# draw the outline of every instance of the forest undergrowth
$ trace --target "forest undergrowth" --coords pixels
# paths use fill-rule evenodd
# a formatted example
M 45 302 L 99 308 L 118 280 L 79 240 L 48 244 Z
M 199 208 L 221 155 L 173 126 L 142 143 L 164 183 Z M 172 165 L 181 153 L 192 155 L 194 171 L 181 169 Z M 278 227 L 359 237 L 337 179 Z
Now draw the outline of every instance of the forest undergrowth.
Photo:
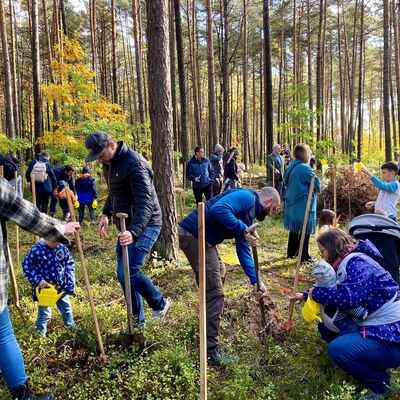
M 171 310 L 162 324 L 146 326 L 144 331 L 145 345 L 142 349 L 136 344 L 126 348 L 117 346 L 114 338 L 127 324 L 123 295 L 115 275 L 116 258 L 114 249 L 117 231 L 112 227 L 106 239 L 99 239 L 96 226 L 85 225 L 81 231 L 85 256 L 106 353 L 106 360 L 100 359 L 96 351 L 96 337 L 77 251 L 73 245 L 77 274 L 76 296 L 72 300 L 74 315 L 77 325 L 76 330 L 70 331 L 63 327 L 60 314 L 54 310 L 47 338 L 41 338 L 33 332 L 38 307 L 31 299 L 31 288 L 23 276 L 21 266 L 15 264 L 23 315 L 10 305 L 13 326 L 23 352 L 31 387 L 38 392 L 47 390 L 52 392 L 57 400 L 120 400 L 124 399 L 155 400 L 179 399 L 194 400 L 199 398 L 198 303 L 197 287 L 190 267 L 180 251 L 178 261 L 172 263 L 157 259 L 155 253 L 145 266 L 146 272 L 172 301 Z M 360 388 L 356 382 L 332 364 L 327 355 L 325 343 L 320 339 L 315 325 L 306 323 L 301 316 L 301 307 L 296 305 L 293 328 L 289 333 L 280 328 L 280 323 L 288 317 L 288 290 L 292 287 L 295 261 L 285 260 L 287 234 L 282 225 L 282 214 L 264 220 L 259 229 L 261 242 L 258 250 L 262 277 L 269 291 L 268 318 L 273 320 L 273 332 L 264 339 L 260 333 L 260 314 L 258 305 L 252 297 L 249 282 L 239 264 L 232 240 L 218 247 L 227 269 L 225 288 L 225 306 L 221 323 L 221 342 L 223 350 L 228 354 L 220 369 L 208 368 L 208 391 L 210 400 L 236 400 L 309 399 L 348 400 L 357 398 Z M 25 255 L 35 240 L 33 235 L 21 232 L 21 258 Z M 312 286 L 310 267 L 304 266 L 300 286 L 301 291 Z M 9 223 L 8 228 L 11 253 L 16 264 L 15 231 L 13 224 Z M 394 390 L 392 399 L 400 399 L 400 374 L 393 370 Z M 194 203 L 192 194 L 187 192 L 185 212 L 189 213 Z M 10 399 L 4 381 L 0 387 L 0 399 Z M 311 239 L 311 255 L 317 257 L 315 239 Z

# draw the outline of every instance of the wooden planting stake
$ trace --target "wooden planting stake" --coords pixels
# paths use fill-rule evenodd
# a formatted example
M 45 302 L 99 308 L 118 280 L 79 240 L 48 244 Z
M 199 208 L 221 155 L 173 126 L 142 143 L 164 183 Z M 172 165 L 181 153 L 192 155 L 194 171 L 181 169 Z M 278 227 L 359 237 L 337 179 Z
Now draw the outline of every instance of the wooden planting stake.
M 307 226 L 312 196 L 314 188 L 315 177 L 315 173 L 313 173 L 310 184 L 306 206 L 303 222 L 303 227 L 302 227 L 300 243 L 299 248 L 296 268 L 293 287 L 292 296 L 296 295 L 298 288 L 299 276 L 301 265 L 301 260 Z M 292 327 L 292 319 L 294 308 L 295 301 L 291 299 L 289 309 L 289 316 L 288 320 L 284 324 L 284 328 L 289 331 Z
M 20 249 L 19 232 L 19 228 L 17 224 L 16 227 L 16 255 L 17 265 L 19 265 L 20 261 Z M 14 182 L 15 184 L 14 188 L 16 193 L 18 194 L 18 172 L 16 171 L 14 171 Z
M 207 336 L 206 323 L 206 264 L 205 241 L 205 206 L 203 202 L 198 203 L 198 239 L 199 261 L 199 314 L 200 336 L 200 400 L 207 400 L 207 355 L 206 340 Z
M 0 177 L 4 177 L 4 168 L 1 164 L 0 169 Z
M 36 207 L 36 192 L 35 179 L 35 175 L 32 173 L 30 177 L 31 177 L 31 184 L 32 198 L 32 202 Z M 39 236 L 37 235 L 35 235 L 35 239 L 37 243 L 39 240 Z
M 7 242 L 7 249 L 9 262 L 10 270 L 11 287 L 12 289 L 13 303 L 16 307 L 17 309 L 21 310 L 19 299 L 19 293 L 17 283 L 16 276 L 11 256 L 10 248 Z
M 332 173 L 333 183 L 333 210 L 336 216 L 337 210 L 337 176 L 336 172 L 337 174 L 336 166 L 337 168 L 336 161 L 333 165 Z
M 75 238 L 78 250 L 85 283 L 86 289 L 88 296 L 91 309 L 92 315 L 94 321 L 97 340 L 100 352 L 102 357 L 105 358 L 105 353 L 102 339 L 99 326 L 97 315 L 95 307 L 94 302 L 92 291 L 90 284 L 87 270 L 85 264 L 84 256 L 79 231 L 75 231 Z M 76 222 L 76 218 L 71 197 L 71 192 L 69 188 L 66 188 L 67 199 L 70 215 L 71 213 L 71 221 Z

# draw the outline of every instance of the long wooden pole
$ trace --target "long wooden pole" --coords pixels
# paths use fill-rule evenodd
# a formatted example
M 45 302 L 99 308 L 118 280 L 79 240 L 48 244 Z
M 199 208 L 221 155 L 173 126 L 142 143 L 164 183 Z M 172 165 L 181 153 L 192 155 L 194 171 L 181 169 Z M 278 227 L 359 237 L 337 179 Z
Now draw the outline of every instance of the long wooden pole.
M 304 243 L 307 227 L 312 196 L 314 188 L 315 176 L 315 172 L 312 176 L 310 184 L 306 206 L 303 222 L 303 227 L 302 227 L 300 244 L 299 248 L 296 268 L 293 287 L 292 296 L 296 294 L 298 287 L 299 278 L 299 274 L 301 266 L 301 260 Z M 291 299 L 289 310 L 289 317 L 286 323 L 286 329 L 291 329 L 292 322 L 292 318 L 293 314 L 295 301 Z
M 38 205 L 36 203 L 36 192 L 35 179 L 35 175 L 32 173 L 30 177 L 31 177 L 31 184 L 32 198 L 32 202 L 34 205 Z M 37 235 L 35 235 L 35 239 L 37 243 L 39 240 L 39 236 Z
M 336 161 L 333 165 L 333 172 L 332 176 L 333 180 L 333 210 L 336 216 L 337 212 L 337 179 L 336 168 L 337 168 Z
M 203 202 L 198 203 L 198 239 L 199 261 L 199 314 L 200 336 L 200 400 L 207 400 L 207 355 L 206 340 L 207 336 L 206 323 L 206 265 L 205 242 L 205 206 Z
M 19 228 L 17 224 L 16 227 L 16 255 L 17 265 L 19 265 L 20 261 L 20 249 L 19 232 Z M 14 188 L 16 193 L 18 194 L 18 172 L 16 171 L 14 171 Z
M 87 270 L 85 264 L 84 256 L 79 231 L 75 231 L 75 237 L 76 243 L 78 250 L 79 255 L 85 283 L 86 289 L 88 296 L 91 309 L 92 315 L 94 321 L 97 340 L 100 352 L 102 357 L 105 358 L 105 353 L 102 339 L 99 325 L 92 292 L 89 279 Z M 70 215 L 71 213 L 71 221 L 76 222 L 76 218 L 71 197 L 71 192 L 69 188 L 66 188 L 67 199 Z

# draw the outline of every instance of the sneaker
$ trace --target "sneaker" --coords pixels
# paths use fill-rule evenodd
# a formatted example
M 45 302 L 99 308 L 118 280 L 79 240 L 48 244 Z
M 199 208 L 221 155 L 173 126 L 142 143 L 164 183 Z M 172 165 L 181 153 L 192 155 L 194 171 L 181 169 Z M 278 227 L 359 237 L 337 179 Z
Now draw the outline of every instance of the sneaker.
M 221 360 L 221 352 L 218 350 L 216 350 L 212 352 L 207 354 L 207 362 L 208 366 L 213 367 L 218 367 L 222 365 Z
M 167 299 L 165 299 L 165 305 L 163 309 L 161 310 L 156 310 L 158 311 L 153 310 L 152 313 L 151 317 L 154 321 L 156 319 L 163 320 L 168 311 L 170 307 L 170 301 Z

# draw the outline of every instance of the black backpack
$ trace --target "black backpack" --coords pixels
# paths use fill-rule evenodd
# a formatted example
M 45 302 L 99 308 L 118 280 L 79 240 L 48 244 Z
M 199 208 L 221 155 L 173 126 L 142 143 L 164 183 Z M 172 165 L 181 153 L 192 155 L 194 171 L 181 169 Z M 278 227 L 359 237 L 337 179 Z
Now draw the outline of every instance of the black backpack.
M 0 166 L 3 166 L 4 176 L 5 179 L 9 181 L 13 179 L 14 179 L 14 172 L 19 170 L 17 166 L 12 160 L 10 157 L 0 153 Z

